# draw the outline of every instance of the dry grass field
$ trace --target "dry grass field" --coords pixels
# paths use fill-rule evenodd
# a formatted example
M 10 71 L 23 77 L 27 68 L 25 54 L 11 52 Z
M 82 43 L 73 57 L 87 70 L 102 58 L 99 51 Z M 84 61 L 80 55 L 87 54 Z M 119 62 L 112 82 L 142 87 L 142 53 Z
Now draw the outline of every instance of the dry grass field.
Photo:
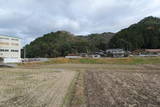
M 66 94 L 71 81 L 74 78 L 75 72 L 70 71 L 66 71 L 59 69 L 50 69 L 44 68 L 36 69 L 38 68 L 33 69 L 15 68 L 1 68 L 0 71 L 0 107 L 60 107 Z
M 13 68 L 0 68 L 0 107 L 160 107 L 160 67 L 159 58 L 157 62 L 155 57 L 150 61 L 155 63 L 148 63 L 149 60 L 143 59 L 143 64 L 141 58 L 137 65 L 137 62 L 129 63 L 130 64 L 124 63 L 120 64 L 119 60 L 113 64 L 92 64 L 88 63 L 76 64 L 72 63 L 68 64 L 64 63 L 64 64 L 43 63 L 39 64 L 31 63 L 23 64 L 17 67 Z M 116 59 L 112 59 L 115 61 Z

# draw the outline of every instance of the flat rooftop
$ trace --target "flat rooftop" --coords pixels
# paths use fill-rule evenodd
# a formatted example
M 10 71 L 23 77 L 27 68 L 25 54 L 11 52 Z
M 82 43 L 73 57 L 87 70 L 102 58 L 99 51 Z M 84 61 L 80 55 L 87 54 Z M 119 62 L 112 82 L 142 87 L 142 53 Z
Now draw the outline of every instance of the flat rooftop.
M 20 39 L 22 38 L 16 36 L 12 36 L 0 34 L 0 36 L 9 37 Z

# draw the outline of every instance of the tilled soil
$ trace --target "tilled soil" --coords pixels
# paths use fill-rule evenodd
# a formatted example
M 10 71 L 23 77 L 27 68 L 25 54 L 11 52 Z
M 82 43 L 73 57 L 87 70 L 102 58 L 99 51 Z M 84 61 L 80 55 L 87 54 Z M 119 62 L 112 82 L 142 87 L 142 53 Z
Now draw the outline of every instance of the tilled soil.
M 110 70 L 99 71 L 95 70 L 89 70 L 89 71 L 85 73 L 85 91 L 87 98 L 87 106 L 90 107 L 160 107 L 160 68 L 159 66 L 149 65 L 145 65 L 142 70 L 135 70 L 123 71 L 123 69 L 115 70 L 114 69 Z
M 1 71 L 0 74 L 1 74 L 0 77 L 1 81 L 0 82 L 0 107 L 60 107 L 67 92 L 69 86 L 73 78 L 74 78 L 75 72 L 69 71 L 65 72 L 65 71 L 58 70 L 60 71 L 48 70 L 27 70 L 17 69 L 17 71 L 11 70 L 12 69 L 8 69 L 5 71 Z

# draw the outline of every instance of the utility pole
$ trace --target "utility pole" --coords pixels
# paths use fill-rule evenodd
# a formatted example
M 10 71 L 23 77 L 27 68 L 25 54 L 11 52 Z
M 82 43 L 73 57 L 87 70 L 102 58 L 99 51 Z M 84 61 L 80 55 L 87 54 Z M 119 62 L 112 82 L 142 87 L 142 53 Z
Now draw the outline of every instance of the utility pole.
M 23 51 L 24 49 L 24 60 L 26 57 L 26 48 L 24 47 Z

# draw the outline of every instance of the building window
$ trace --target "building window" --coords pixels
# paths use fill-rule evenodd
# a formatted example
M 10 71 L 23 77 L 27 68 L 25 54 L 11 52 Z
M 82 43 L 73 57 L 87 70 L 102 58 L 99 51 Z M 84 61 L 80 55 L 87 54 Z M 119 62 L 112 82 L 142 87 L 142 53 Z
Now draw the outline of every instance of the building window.
M 0 45 L 9 45 L 9 43 L 5 42 L 0 42 Z
M 11 43 L 11 45 L 15 46 L 19 46 L 19 44 L 17 43 Z
M 19 50 L 13 50 L 12 48 L 11 52 L 19 52 Z
M 9 52 L 9 49 L 0 49 L 0 52 Z
M 0 52 L 4 52 L 4 49 L 0 49 Z
M 9 49 L 6 49 L 3 51 L 8 52 L 9 52 Z
M 6 38 L 0 37 L 0 40 L 9 40 L 9 38 Z
M 19 39 L 12 39 L 14 38 L 10 39 L 14 41 L 19 41 Z

